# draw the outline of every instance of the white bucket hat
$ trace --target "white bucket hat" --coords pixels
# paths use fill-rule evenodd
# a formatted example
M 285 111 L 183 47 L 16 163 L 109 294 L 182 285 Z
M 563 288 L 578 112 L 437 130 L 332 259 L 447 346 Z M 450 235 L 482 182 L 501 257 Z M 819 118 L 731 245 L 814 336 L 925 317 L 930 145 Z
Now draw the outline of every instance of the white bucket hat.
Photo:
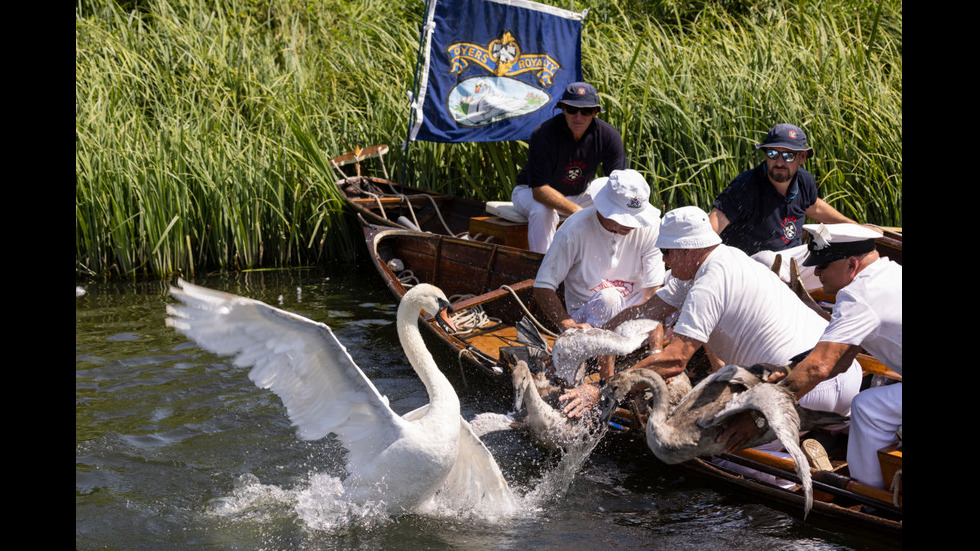
M 659 221 L 660 211 L 650 204 L 650 188 L 641 174 L 631 169 L 612 171 L 609 177 L 600 178 L 590 184 L 589 191 L 593 198 L 593 202 L 598 212 L 604 217 L 612 220 L 621 225 L 634 228 L 656 225 Z
M 695 206 L 685 206 L 669 211 L 662 220 L 656 245 L 660 249 L 696 249 L 710 247 L 721 243 L 721 238 L 712 228 L 708 215 L 702 210 Z

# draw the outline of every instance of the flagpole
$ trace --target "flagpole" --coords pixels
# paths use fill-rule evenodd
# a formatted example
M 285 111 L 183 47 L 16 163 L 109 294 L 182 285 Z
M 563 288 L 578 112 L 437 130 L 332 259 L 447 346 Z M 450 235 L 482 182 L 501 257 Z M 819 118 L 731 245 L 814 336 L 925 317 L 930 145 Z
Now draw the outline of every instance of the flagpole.
M 424 60 L 428 53 L 426 36 L 431 32 L 431 25 L 432 9 L 430 9 L 430 2 L 434 9 L 434 3 L 438 0 L 425 0 L 423 14 L 424 18 L 420 33 L 419 44 L 413 87 L 410 93 L 410 111 L 406 136 L 402 149 L 402 167 L 400 184 L 406 186 L 408 150 L 413 127 L 415 126 L 419 110 L 418 105 L 419 99 L 420 78 L 423 67 L 427 66 Z

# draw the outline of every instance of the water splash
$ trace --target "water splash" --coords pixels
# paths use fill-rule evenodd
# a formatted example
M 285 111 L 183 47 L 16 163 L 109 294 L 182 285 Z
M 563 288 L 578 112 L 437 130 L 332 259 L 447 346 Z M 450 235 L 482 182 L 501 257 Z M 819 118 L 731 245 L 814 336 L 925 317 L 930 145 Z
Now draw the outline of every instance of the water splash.
M 607 431 L 607 426 L 602 425 L 599 429 L 593 432 L 586 433 L 583 438 L 577 440 L 563 452 L 560 459 L 555 467 L 544 472 L 532 489 L 524 496 L 524 500 L 527 505 L 537 508 L 556 501 L 565 496 L 574 480 L 595 448 L 602 439 Z
M 262 483 L 257 476 L 250 474 L 243 475 L 239 478 L 231 495 L 211 500 L 208 504 L 206 514 L 226 520 L 265 523 L 277 522 L 285 517 L 296 516 L 308 529 L 319 532 L 338 533 L 356 526 L 362 528 L 393 521 L 399 516 L 391 512 L 384 502 L 354 503 L 345 496 L 342 479 L 327 473 L 311 473 L 305 483 L 291 489 Z M 539 516 L 549 504 L 557 502 L 565 495 L 587 459 L 604 435 L 605 428 L 584 438 L 565 451 L 554 466 L 549 467 L 526 488 L 515 488 L 514 496 L 518 509 L 504 513 L 501 508 L 492 503 L 482 507 L 474 507 L 437 496 L 413 512 L 431 518 L 454 519 L 490 525 Z

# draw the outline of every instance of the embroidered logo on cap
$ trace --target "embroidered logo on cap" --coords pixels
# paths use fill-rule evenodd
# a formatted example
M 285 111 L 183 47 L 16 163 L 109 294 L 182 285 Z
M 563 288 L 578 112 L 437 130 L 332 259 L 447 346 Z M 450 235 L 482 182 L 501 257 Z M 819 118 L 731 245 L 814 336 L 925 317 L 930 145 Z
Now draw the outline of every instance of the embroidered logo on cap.
M 633 196 L 627 203 L 626 207 L 635 209 L 643 207 L 642 203 L 637 196 Z
M 798 135 L 796 131 L 797 130 L 791 129 L 788 132 L 788 136 L 793 139 L 795 139 L 799 136 Z

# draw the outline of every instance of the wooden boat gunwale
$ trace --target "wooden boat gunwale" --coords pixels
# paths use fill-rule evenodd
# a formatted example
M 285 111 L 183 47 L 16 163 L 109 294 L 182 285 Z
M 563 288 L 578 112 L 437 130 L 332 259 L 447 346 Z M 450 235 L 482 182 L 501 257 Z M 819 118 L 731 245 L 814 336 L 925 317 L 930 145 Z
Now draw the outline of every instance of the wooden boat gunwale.
M 390 265 L 383 244 L 397 240 L 420 243 L 432 248 L 431 255 L 434 265 L 430 270 L 432 276 L 419 279 L 442 287 L 451 298 L 464 285 L 470 290 L 480 289 L 454 301 L 452 305 L 455 312 L 478 307 L 495 306 L 512 310 L 531 307 L 534 276 L 543 255 L 530 251 L 489 243 L 433 234 L 425 234 L 409 230 L 376 226 L 361 218 L 366 244 L 373 262 L 386 285 L 396 298 L 403 296 L 407 288 Z M 483 339 L 515 344 L 516 330 L 511 323 L 502 328 L 476 329 L 464 338 L 447 332 L 429 316 L 424 314 L 422 318 L 424 326 L 468 364 L 489 375 L 497 376 L 506 375 L 498 349 L 489 350 L 482 346 L 476 346 L 472 343 Z M 446 278 L 459 278 L 459 274 L 435 273 L 442 267 L 453 261 L 444 257 L 448 249 L 465 248 L 476 252 L 471 255 L 485 260 L 481 265 L 472 267 L 470 271 L 483 274 L 481 280 L 454 281 Z M 524 267 L 521 276 L 509 280 L 507 275 L 514 265 Z M 406 263 L 405 270 L 418 269 L 418 263 Z

